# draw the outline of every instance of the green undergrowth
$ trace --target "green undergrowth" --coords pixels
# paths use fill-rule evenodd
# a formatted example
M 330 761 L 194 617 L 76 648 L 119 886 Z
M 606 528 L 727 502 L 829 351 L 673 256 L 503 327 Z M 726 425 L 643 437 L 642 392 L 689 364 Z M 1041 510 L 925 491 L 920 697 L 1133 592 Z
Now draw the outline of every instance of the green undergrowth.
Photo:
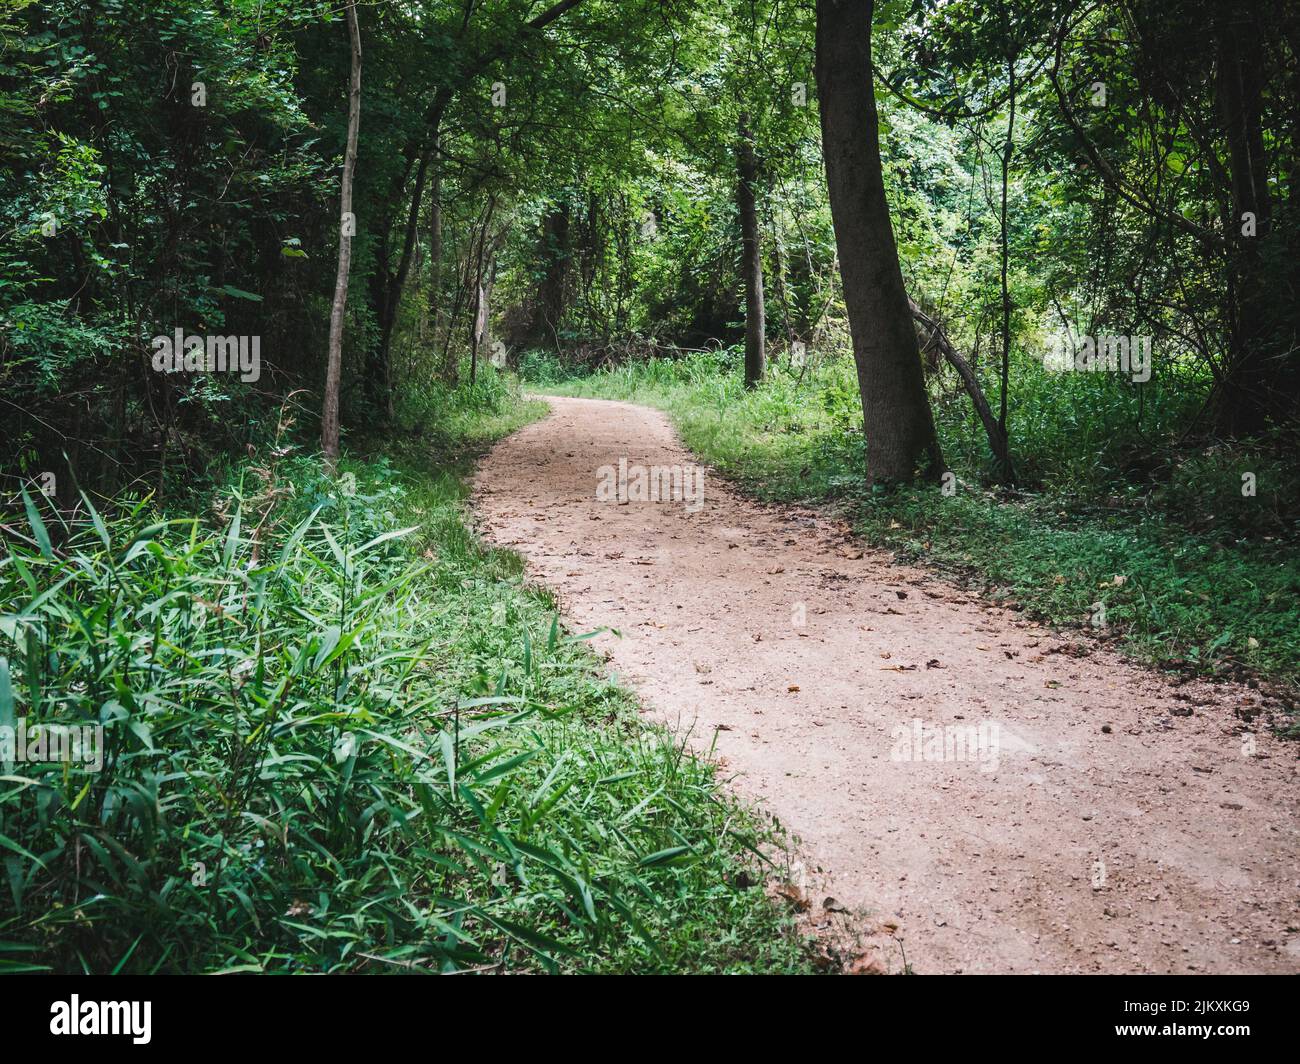
M 103 728 L 98 765 L 5 752 L 0 779 L 0 970 L 74 972 L 805 971 L 811 966 L 804 942 L 764 894 L 765 877 L 785 860 L 774 829 L 726 794 L 712 767 L 640 717 L 631 695 L 609 679 L 583 633 L 566 633 L 546 592 L 525 585 L 517 555 L 485 548 L 466 527 L 464 474 L 474 450 L 535 416 L 541 408 L 504 393 L 443 423 L 427 447 L 412 437 L 395 457 L 351 458 L 329 477 L 316 457 L 282 448 L 240 467 L 199 516 L 124 497 L 69 517 L 34 499 L 10 516 L 0 571 L 0 725 L 81 724 Z

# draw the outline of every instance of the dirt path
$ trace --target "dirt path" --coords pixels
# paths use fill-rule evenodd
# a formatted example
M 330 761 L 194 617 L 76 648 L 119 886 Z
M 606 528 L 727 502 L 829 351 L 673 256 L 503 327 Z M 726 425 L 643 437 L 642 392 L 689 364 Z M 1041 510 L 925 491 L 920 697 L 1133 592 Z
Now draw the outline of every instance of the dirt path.
M 597 642 L 655 715 L 691 732 L 696 747 L 715 746 L 738 791 L 760 802 L 794 832 L 823 874 L 812 903 L 830 894 L 854 913 L 866 946 L 891 971 L 900 967 L 896 934 L 919 972 L 1231 972 L 1300 970 L 1300 882 L 1296 747 L 1258 734 L 1252 757 L 1237 710 L 1249 710 L 1256 695 L 1245 689 L 1174 683 L 1072 637 L 1029 624 L 1012 611 L 983 605 L 937 578 L 851 544 L 835 521 L 742 500 L 717 477 L 706 474 L 703 504 L 597 501 L 601 466 L 692 464 L 663 415 L 631 404 L 556 398 L 550 415 L 501 443 L 479 468 L 474 502 L 485 536 L 524 554 L 531 576 L 555 589 L 571 627 L 620 629 Z M 925 760 L 931 728 L 981 726 L 964 760 Z

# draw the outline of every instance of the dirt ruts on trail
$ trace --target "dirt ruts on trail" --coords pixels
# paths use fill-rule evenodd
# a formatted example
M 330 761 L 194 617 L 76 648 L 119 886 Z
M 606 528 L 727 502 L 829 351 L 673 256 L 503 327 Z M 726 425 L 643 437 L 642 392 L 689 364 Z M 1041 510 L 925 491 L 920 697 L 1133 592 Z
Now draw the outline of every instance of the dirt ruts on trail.
M 799 837 L 808 861 L 823 870 L 811 903 L 830 895 L 851 912 L 862 949 L 888 971 L 900 970 L 899 938 L 918 972 L 1279 972 L 1300 970 L 1300 841 L 1296 747 L 1265 734 L 1250 735 L 1236 710 L 1250 710 L 1258 696 L 1244 687 L 1177 682 L 1119 658 L 1079 635 L 1059 634 L 969 596 L 936 577 L 853 543 L 840 523 L 807 510 L 763 506 L 742 498 L 717 476 L 705 475 L 703 503 L 598 501 L 603 468 L 695 465 L 660 412 L 626 403 L 554 397 L 551 415 L 501 442 L 479 466 L 473 503 L 484 536 L 525 556 L 530 577 L 555 589 L 568 625 L 583 631 L 606 625 L 621 631 L 594 641 L 652 713 L 714 751 L 738 793 L 761 804 Z

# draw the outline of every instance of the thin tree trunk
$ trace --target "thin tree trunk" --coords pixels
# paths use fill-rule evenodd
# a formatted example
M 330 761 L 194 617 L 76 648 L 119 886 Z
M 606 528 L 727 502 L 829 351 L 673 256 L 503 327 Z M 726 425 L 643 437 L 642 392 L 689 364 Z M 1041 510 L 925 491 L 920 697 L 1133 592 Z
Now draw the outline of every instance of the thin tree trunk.
M 479 347 L 484 331 L 482 319 L 486 308 L 483 289 L 485 252 L 495 207 L 495 196 L 490 196 L 488 206 L 479 236 L 475 276 L 474 309 L 470 327 L 471 356 L 470 373 L 471 388 L 476 382 Z
M 744 380 L 746 388 L 755 388 L 765 377 L 765 315 L 760 235 L 755 196 L 757 175 L 753 136 L 748 113 L 741 113 L 739 121 L 737 148 L 737 204 L 740 217 L 742 241 L 742 269 L 746 300 Z
M 411 201 L 404 230 L 403 244 L 396 273 L 387 279 L 381 311 L 379 344 L 376 356 L 376 366 L 380 381 L 385 419 L 391 423 L 394 415 L 393 400 L 393 380 L 391 358 L 391 345 L 405 285 L 415 249 L 420 205 L 423 201 L 423 191 L 432 152 L 432 147 L 424 149 L 419 158 Z
M 436 349 L 441 323 L 441 291 L 443 244 L 441 201 L 441 163 L 437 155 L 439 140 L 434 141 L 435 159 L 430 191 L 429 240 L 429 253 L 430 261 L 428 303 L 432 333 L 430 345 Z
M 341 381 L 342 346 L 352 247 L 351 229 L 356 225 L 352 216 L 352 189 L 356 162 L 361 100 L 361 41 L 355 0 L 348 0 L 347 21 L 351 52 L 348 121 L 340 202 L 340 237 L 335 292 L 331 313 L 326 382 L 323 403 L 321 446 L 326 458 L 327 468 L 333 469 L 340 452 L 339 397 Z
M 794 346 L 795 342 L 787 284 L 785 278 L 785 258 L 782 254 L 780 236 L 775 218 L 769 211 L 769 226 L 771 233 L 776 289 L 780 299 L 787 342 L 787 353 L 790 365 L 793 365 Z
M 1009 262 L 1008 191 L 1011 159 L 1014 151 L 1014 136 L 1016 88 L 1014 59 L 1008 59 L 1008 89 L 1009 109 L 1005 143 L 1001 158 L 1000 243 L 1000 288 L 1002 319 L 1002 357 L 1001 366 L 999 427 L 1004 438 L 1007 434 L 1008 401 L 1012 303 L 1009 291 Z
M 883 181 L 871 55 L 872 0 L 816 0 L 816 75 L 828 189 L 864 418 L 869 483 L 912 482 L 920 467 L 928 479 L 938 479 L 944 467 L 924 382 L 917 338 L 903 281 Z

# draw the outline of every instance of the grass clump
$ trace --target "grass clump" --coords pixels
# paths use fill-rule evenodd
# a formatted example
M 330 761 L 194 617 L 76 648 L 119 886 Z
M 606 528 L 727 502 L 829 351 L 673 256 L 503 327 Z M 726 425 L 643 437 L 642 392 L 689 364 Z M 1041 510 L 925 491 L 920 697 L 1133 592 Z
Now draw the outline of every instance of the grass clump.
M 446 449 L 424 464 L 352 460 L 328 478 L 314 459 L 283 454 L 262 466 L 248 465 L 203 517 L 159 512 L 149 501 L 120 499 L 101 515 L 86 501 L 74 517 L 28 500 L 0 559 L 0 725 L 86 724 L 102 727 L 102 767 L 10 756 L 0 772 L 0 967 L 15 972 L 308 972 L 508 970 L 691 971 L 805 970 L 803 944 L 763 895 L 759 852 L 772 837 L 764 825 L 722 793 L 712 768 L 639 719 L 631 697 L 604 677 L 582 634 L 564 633 L 547 596 L 524 586 L 517 556 L 483 549 L 463 524 L 463 449 L 452 462 Z M 537 412 L 506 397 L 455 427 L 462 442 L 482 442 Z

